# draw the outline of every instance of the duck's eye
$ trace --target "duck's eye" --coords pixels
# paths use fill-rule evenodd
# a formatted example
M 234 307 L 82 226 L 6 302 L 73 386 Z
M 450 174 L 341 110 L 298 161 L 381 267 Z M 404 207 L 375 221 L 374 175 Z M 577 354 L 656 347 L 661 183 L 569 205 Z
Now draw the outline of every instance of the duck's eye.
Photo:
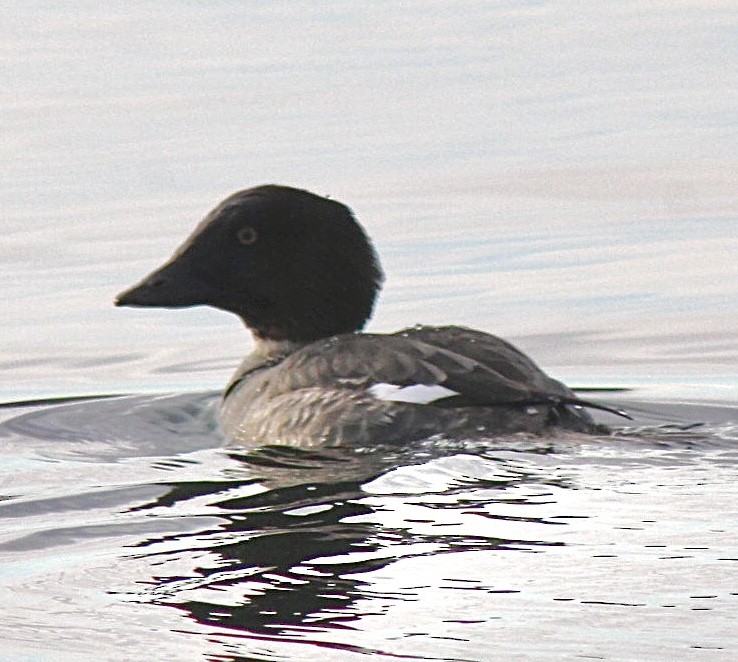
M 243 245 L 249 246 L 254 244 L 258 238 L 258 234 L 254 228 L 250 226 L 245 226 L 237 231 L 237 238 L 239 242 Z

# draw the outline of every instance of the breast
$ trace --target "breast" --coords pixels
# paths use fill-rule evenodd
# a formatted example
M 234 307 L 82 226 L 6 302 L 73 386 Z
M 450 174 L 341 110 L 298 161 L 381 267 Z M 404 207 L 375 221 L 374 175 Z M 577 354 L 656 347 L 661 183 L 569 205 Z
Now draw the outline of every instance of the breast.
M 401 423 L 398 404 L 375 399 L 368 391 L 343 388 L 330 389 L 320 386 L 305 387 L 283 393 L 273 392 L 269 387 L 269 375 L 263 375 L 245 380 L 224 399 L 221 408 L 221 426 L 232 444 L 254 445 L 275 444 L 303 447 L 375 443 L 408 434 L 411 428 Z

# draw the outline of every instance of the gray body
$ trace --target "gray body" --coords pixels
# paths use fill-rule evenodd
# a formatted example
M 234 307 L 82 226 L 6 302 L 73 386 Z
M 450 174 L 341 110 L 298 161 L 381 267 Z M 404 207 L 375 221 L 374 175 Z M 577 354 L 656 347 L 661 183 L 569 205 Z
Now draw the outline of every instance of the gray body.
M 302 446 L 355 443 L 366 444 L 406 441 L 435 435 L 473 437 L 519 432 L 540 434 L 554 425 L 585 432 L 592 428 L 591 419 L 583 409 L 561 404 L 576 397 L 569 389 L 540 370 L 529 358 L 505 341 L 485 333 L 458 327 L 414 327 L 391 335 L 345 334 L 301 346 L 285 348 L 287 352 L 249 356 L 236 372 L 222 402 L 221 423 L 230 440 L 247 445 L 273 443 Z M 373 387 L 379 384 L 407 387 L 417 384 L 442 386 L 452 392 L 425 404 L 376 397 Z

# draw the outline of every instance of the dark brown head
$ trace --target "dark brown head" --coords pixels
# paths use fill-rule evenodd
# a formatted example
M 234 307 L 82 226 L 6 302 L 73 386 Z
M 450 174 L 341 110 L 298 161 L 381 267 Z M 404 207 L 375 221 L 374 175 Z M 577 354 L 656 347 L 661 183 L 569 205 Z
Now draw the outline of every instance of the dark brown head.
M 370 316 L 375 298 L 383 279 L 381 268 L 370 241 L 347 207 L 335 201 L 298 189 L 273 185 L 266 185 L 234 193 L 211 211 L 169 261 L 132 288 L 118 295 L 115 305 L 174 308 L 207 305 L 235 313 L 260 337 L 282 340 L 306 341 L 361 329 Z

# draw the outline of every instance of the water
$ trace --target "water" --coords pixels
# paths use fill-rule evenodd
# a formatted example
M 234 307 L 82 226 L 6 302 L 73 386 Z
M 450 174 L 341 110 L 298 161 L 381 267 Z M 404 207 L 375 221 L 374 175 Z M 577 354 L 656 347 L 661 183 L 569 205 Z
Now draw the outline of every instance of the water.
M 10 410 L 0 426 L 6 501 L 1 504 L 5 659 L 171 659 L 354 660 L 371 654 L 378 659 L 479 660 L 498 659 L 731 659 L 735 651 L 736 550 L 738 406 L 628 405 L 642 425 L 653 426 L 657 415 L 700 417 L 708 423 L 697 432 L 670 428 L 624 431 L 613 437 L 572 436 L 547 439 L 436 440 L 404 447 L 310 451 L 274 447 L 228 451 L 219 447 L 213 407 L 218 395 L 138 396 Z
M 328 3 L 129 3 L 122 9 L 78 2 L 73 14 L 45 2 L 7 4 L 0 29 L 3 58 L 0 268 L 0 403 L 37 402 L 0 407 L 0 538 L 3 659 L 311 660 L 398 659 L 447 660 L 734 660 L 736 653 L 736 494 L 738 415 L 738 206 L 735 33 L 738 15 L 731 3 L 682 2 L 585 7 L 578 3 L 374 3 L 361 7 Z M 410 446 L 319 451 L 223 448 L 216 421 L 217 393 L 250 344 L 238 321 L 216 311 L 114 310 L 111 298 L 164 259 L 209 208 L 232 190 L 270 181 L 305 187 L 350 203 L 376 243 L 389 279 L 370 329 L 392 330 L 414 323 L 464 323 L 511 338 L 550 372 L 575 386 L 632 388 L 593 396 L 628 408 L 637 419 L 610 437 L 476 440 L 436 439 Z M 81 395 L 122 397 L 61 401 Z

